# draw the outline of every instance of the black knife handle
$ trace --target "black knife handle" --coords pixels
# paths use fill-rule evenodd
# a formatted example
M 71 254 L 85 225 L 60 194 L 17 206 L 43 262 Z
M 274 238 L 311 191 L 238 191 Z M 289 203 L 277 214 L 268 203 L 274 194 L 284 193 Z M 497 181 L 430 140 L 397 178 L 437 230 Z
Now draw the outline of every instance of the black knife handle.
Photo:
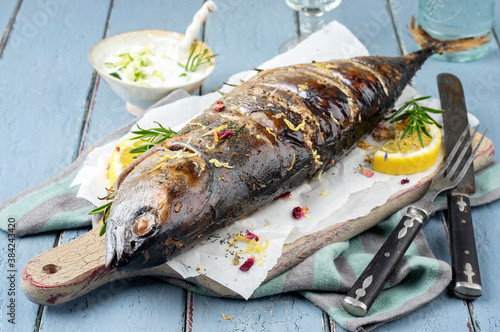
M 482 295 L 482 289 L 474 234 L 469 197 L 466 195 L 448 192 L 448 225 L 450 236 L 451 257 L 452 267 L 452 281 L 450 285 L 456 297 L 467 300 L 474 300 Z
M 368 311 L 382 290 L 395 266 L 400 262 L 406 251 L 418 233 L 424 223 L 429 217 L 426 212 L 416 207 L 410 206 L 406 214 L 401 220 L 376 254 L 364 271 L 356 281 L 347 295 L 343 300 L 342 305 L 346 311 L 355 316 L 365 316 Z

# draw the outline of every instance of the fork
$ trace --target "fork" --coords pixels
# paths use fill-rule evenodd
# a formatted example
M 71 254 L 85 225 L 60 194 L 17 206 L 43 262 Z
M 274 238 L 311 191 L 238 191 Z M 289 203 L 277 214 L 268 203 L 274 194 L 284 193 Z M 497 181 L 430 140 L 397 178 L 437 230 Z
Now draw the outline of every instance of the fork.
M 464 140 L 469 129 L 468 125 L 450 153 L 446 161 L 433 179 L 427 193 L 418 201 L 408 206 L 406 213 L 379 250 L 343 300 L 342 305 L 347 312 L 355 316 L 365 316 L 387 281 L 393 269 L 399 262 L 425 222 L 429 219 L 432 212 L 431 207 L 436 196 L 441 192 L 455 187 L 462 179 L 473 160 L 474 156 L 482 142 L 485 132 L 469 157 L 464 161 L 464 157 L 479 127 L 478 125 L 469 139 Z

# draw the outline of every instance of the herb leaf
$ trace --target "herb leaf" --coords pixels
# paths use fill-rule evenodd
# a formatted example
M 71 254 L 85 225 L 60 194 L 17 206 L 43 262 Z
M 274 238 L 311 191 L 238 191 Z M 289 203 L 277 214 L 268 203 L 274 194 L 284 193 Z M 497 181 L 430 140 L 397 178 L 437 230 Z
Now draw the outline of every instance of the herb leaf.
M 417 101 L 425 100 L 430 98 L 430 96 L 426 96 L 422 97 L 416 98 L 404 103 L 398 110 L 390 116 L 385 118 L 385 120 L 390 120 L 391 123 L 402 121 L 408 124 L 401 137 L 402 140 L 406 135 L 411 133 L 415 130 L 420 142 L 423 148 L 422 132 L 423 133 L 430 138 L 431 136 L 425 127 L 425 124 L 434 124 L 440 128 L 442 127 L 427 113 L 432 113 L 436 114 L 445 112 L 444 111 L 419 105 Z
M 104 213 L 104 215 L 102 219 L 102 223 L 101 228 L 99 232 L 99 236 L 101 236 L 105 234 L 107 223 L 107 219 L 109 216 L 110 209 L 113 202 L 114 201 L 111 201 L 107 203 L 90 211 L 89 214 L 93 214 Z
M 109 75 L 114 77 L 120 80 L 121 80 L 121 78 L 117 72 L 113 72 L 109 74 Z
M 202 44 L 201 42 L 200 50 L 198 54 L 194 54 L 195 51 L 199 44 L 195 42 L 195 44 L 192 48 L 187 61 L 186 64 L 178 64 L 182 67 L 184 67 L 185 71 L 195 72 L 200 66 L 206 63 L 211 63 L 211 59 L 218 55 L 217 54 L 209 55 L 207 55 L 208 51 L 208 49 L 202 49 Z
M 138 130 L 132 131 L 132 133 L 138 135 L 131 138 L 133 141 L 138 139 L 144 141 L 139 147 L 130 150 L 130 153 L 143 153 L 155 145 L 171 137 L 177 133 L 170 128 L 167 129 L 158 122 L 154 122 L 160 127 L 148 129 L 144 129 L 137 125 Z
M 177 133 L 169 128 L 168 129 L 163 126 L 158 122 L 154 122 L 160 127 L 148 129 L 144 129 L 137 125 L 138 130 L 132 131 L 132 133 L 138 135 L 131 138 L 133 140 L 141 139 L 143 142 L 140 147 L 130 150 L 130 153 L 142 153 L 146 151 L 155 145 L 171 137 Z M 93 214 L 104 213 L 102 224 L 99 234 L 101 236 L 105 234 L 107 222 L 107 219 L 109 216 L 110 209 L 113 201 L 109 202 L 96 208 L 89 212 L 89 214 Z M 108 195 L 99 199 L 113 199 L 115 194 L 113 189 L 108 189 Z
M 104 212 L 111 206 L 112 202 L 112 201 L 101 206 L 96 208 L 89 212 L 89 214 L 97 214 L 103 212 Z
M 220 96 L 223 96 L 227 93 L 220 91 L 218 87 L 216 87 L 215 91 L 216 91 L 220 94 L 222 95 Z

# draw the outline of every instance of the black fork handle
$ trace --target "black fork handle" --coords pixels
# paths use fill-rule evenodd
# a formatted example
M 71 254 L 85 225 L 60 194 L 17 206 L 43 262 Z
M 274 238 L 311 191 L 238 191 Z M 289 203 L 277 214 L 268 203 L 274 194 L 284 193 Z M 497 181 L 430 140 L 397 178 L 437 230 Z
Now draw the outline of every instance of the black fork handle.
M 382 290 L 395 266 L 399 263 L 421 228 L 424 222 L 428 220 L 429 216 L 426 211 L 410 205 L 406 213 L 393 231 L 386 240 L 364 271 L 356 281 L 347 295 L 343 300 L 342 305 L 346 311 L 355 316 L 365 316 L 368 311 Z

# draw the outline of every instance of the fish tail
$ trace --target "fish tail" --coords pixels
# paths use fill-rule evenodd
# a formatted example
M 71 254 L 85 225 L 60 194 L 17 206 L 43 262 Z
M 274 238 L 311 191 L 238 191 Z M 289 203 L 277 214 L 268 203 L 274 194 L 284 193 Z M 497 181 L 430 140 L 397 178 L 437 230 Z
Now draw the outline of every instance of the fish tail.
M 412 16 L 409 29 L 411 33 L 411 38 L 420 46 L 422 50 L 429 50 L 432 54 L 437 53 L 447 53 L 461 51 L 471 49 L 486 44 L 492 39 L 489 37 L 490 33 L 478 38 L 472 37 L 453 40 L 443 41 L 433 38 L 426 32 L 423 29 L 420 25 L 415 26 L 415 18 Z

